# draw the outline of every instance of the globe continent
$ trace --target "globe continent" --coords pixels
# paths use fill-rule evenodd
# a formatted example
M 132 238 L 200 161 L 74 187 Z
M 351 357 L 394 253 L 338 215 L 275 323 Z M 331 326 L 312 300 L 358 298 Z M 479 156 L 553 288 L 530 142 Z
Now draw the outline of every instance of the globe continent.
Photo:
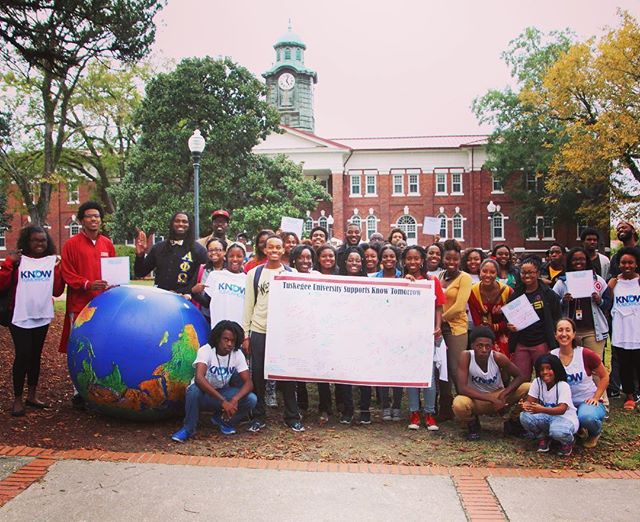
M 194 376 L 193 364 L 199 347 L 207 342 L 209 327 L 199 310 L 188 301 L 176 294 L 156 288 L 140 286 L 121 286 L 109 290 L 93 299 L 77 316 L 72 329 L 67 350 L 69 371 L 75 386 L 90 408 L 110 415 L 137 420 L 155 420 L 184 414 L 184 392 Z

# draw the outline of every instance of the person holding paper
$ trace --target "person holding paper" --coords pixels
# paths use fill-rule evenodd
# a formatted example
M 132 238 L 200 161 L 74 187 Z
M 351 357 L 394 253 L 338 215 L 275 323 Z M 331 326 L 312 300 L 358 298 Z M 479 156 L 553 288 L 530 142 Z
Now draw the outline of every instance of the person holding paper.
M 56 248 L 46 229 L 31 224 L 21 230 L 17 243 L 17 251 L 10 252 L 0 267 L 0 290 L 9 292 L 10 299 L 7 319 L 15 350 L 15 356 L 12 370 L 14 397 L 11 415 L 16 416 L 25 416 L 25 407 L 23 403 L 24 383 L 26 377 L 28 388 L 26 405 L 38 409 L 47 408 L 46 404 L 37 399 L 37 392 L 41 363 L 41 355 L 49 325 L 54 316 L 52 297 L 61 295 L 65 285 L 60 264 L 60 259 L 55 256 Z
M 427 253 L 427 273 L 431 276 L 438 277 L 443 270 L 442 265 L 442 259 L 444 256 L 444 251 L 443 247 L 441 243 L 436 242 L 428 246 L 426 251 Z
M 456 419 L 467 428 L 467 440 L 480 440 L 480 427 L 479 415 L 500 413 L 512 407 L 525 397 L 529 389 L 527 378 L 507 357 L 493 349 L 495 338 L 493 331 L 484 325 L 473 329 L 470 335 L 471 350 L 466 350 L 461 353 L 458 363 L 456 386 L 458 393 L 453 402 L 453 411 Z M 502 425 L 506 435 L 523 431 L 518 422 L 518 410 L 513 407 L 509 419 Z M 510 381 L 506 382 L 502 379 L 509 377 Z
M 591 261 L 583 247 L 575 247 L 568 252 L 566 272 L 559 276 L 553 288 L 562 300 L 562 315 L 575 321 L 576 327 L 576 340 L 579 345 L 586 347 L 593 351 L 602 359 L 609 329 L 607 319 L 605 315 L 611 308 L 611 294 L 604 279 L 595 273 L 592 268 Z M 587 297 L 574 298 L 571 293 L 571 283 L 567 280 L 569 273 L 589 271 L 588 281 L 593 285 L 591 295 Z
M 169 224 L 169 239 L 160 242 L 153 245 L 147 255 L 148 242 L 144 232 L 139 229 L 136 241 L 136 256 L 134 264 L 134 272 L 136 277 L 143 278 L 155 269 L 155 285 L 162 289 L 178 293 L 189 298 L 191 297 L 191 290 L 195 283 L 200 265 L 207 263 L 207 252 L 205 248 L 195 241 L 191 215 L 179 210 L 171 218 Z
M 446 301 L 443 309 L 442 322 L 442 331 L 447 350 L 447 364 L 450 377 L 448 381 L 440 381 L 440 405 L 439 416 L 442 421 L 450 419 L 453 414 L 451 407 L 453 399 L 452 383 L 457 383 L 458 360 L 462 352 L 466 350 L 468 345 L 468 322 L 466 310 L 467 303 L 471 292 L 472 282 L 470 275 L 460 270 L 461 254 L 460 245 L 454 240 L 447 240 L 444 244 L 444 257 L 443 262 L 445 269 L 438 277 L 444 290 Z
M 511 302 L 524 295 L 531 304 L 539 320 L 521 330 L 511 323 L 506 324 L 510 332 L 509 341 L 509 349 L 512 356 L 512 360 L 525 376 L 531 376 L 534 363 L 540 356 L 548 353 L 555 345 L 554 327 L 556 322 L 561 317 L 560 301 L 558 295 L 546 285 L 539 280 L 541 262 L 538 257 L 533 256 L 523 259 L 520 272 L 521 280 L 508 302 Z

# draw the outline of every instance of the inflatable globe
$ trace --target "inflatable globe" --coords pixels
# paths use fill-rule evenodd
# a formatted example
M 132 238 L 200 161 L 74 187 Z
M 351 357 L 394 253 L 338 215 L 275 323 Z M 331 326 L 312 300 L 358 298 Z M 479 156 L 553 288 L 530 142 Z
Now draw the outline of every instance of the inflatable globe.
M 137 420 L 154 420 L 184 414 L 184 398 L 186 389 L 194 375 L 193 363 L 199 347 L 207 342 L 209 327 L 199 310 L 183 297 L 161 289 L 132 285 L 113 288 L 93 299 L 77 316 L 72 329 L 67 350 L 69 371 L 76 388 L 85 400 L 88 407 L 109 415 Z

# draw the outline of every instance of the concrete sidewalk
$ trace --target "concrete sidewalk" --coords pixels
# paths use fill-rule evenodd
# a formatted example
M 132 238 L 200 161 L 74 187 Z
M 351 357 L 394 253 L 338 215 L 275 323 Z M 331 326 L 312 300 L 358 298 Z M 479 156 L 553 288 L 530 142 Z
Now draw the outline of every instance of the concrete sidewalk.
M 54 460 L 0 457 L 0 495 L 4 484 L 11 484 L 14 476 L 32 477 L 32 483 L 0 508 L 0 521 L 30 520 L 67 521 L 175 520 L 188 521 L 233 518 L 253 520 L 386 520 L 497 520 L 636 521 L 640 510 L 639 479 L 629 479 L 483 477 L 461 476 L 446 474 L 423 475 L 322 471 L 318 472 L 177 464 L 151 464 L 89 460 Z M 44 470 L 41 478 L 37 478 L 37 469 Z

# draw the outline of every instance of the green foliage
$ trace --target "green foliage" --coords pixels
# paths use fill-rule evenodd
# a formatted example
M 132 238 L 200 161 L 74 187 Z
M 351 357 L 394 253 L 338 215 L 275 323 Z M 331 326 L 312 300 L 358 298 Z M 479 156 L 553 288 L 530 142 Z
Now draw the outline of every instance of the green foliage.
M 135 248 L 130 246 L 118 244 L 119 245 L 115 245 L 115 252 L 117 257 L 129 257 L 130 272 L 132 279 L 134 276 Z
M 166 233 L 170 216 L 177 210 L 193 211 L 193 167 L 187 141 L 195 129 L 200 129 L 207 142 L 201 161 L 200 182 L 201 232 L 205 233 L 210 213 L 214 208 L 225 208 L 232 212 L 232 229 L 253 232 L 265 225 L 278 226 L 281 214 L 300 216 L 317 205 L 317 200 L 327 196 L 319 185 L 303 178 L 301 169 L 284 158 L 271 159 L 252 155 L 251 149 L 269 134 L 278 130 L 279 115 L 265 100 L 265 86 L 247 70 L 227 58 L 217 60 L 207 57 L 183 60 L 173 71 L 156 75 L 147 85 L 145 98 L 136 113 L 134 123 L 140 127 L 140 137 L 132 153 L 128 171 L 120 183 L 110 190 L 118 202 L 118 209 L 111 228 L 116 238 L 123 238 L 138 226 L 148 232 Z
M 489 138 L 487 166 L 502 180 L 506 191 L 518 204 L 516 208 L 516 218 L 523 228 L 530 224 L 534 216 L 542 214 L 556 217 L 572 215 L 576 204 L 575 199 L 568 195 L 557 205 L 551 208 L 544 201 L 544 179 L 563 140 L 561 132 L 564 123 L 549 116 L 544 109 L 519 94 L 523 89 L 541 85 L 548 70 L 570 46 L 573 36 L 569 31 L 551 32 L 548 37 L 535 28 L 528 28 L 518 37 L 510 42 L 508 50 L 501 55 L 503 59 L 511 69 L 511 74 L 517 84 L 517 91 L 508 87 L 502 90 L 492 90 L 473 101 L 473 109 L 480 122 L 491 124 L 496 128 Z M 526 189 L 524 178 L 527 173 L 535 175 L 538 180 L 539 191 L 530 192 Z

